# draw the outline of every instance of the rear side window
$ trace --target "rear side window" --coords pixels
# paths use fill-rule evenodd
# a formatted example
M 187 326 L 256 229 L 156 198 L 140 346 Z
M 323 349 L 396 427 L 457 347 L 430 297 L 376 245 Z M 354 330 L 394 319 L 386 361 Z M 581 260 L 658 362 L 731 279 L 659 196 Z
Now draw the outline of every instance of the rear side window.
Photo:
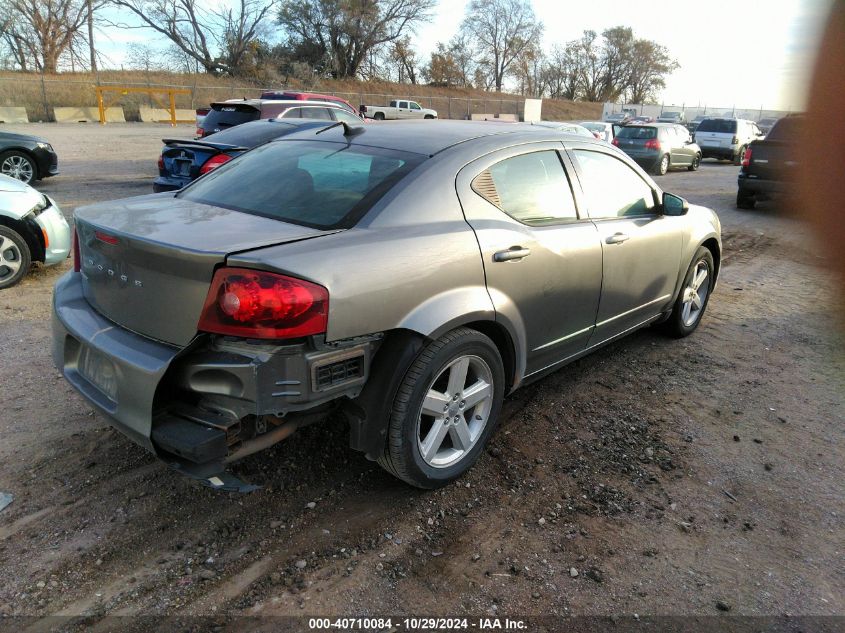
M 657 128 L 653 127 L 639 126 L 627 126 L 619 129 L 616 135 L 618 138 L 639 139 L 645 140 L 657 138 Z
M 299 141 L 277 141 L 257 148 L 200 178 L 178 195 L 189 200 L 321 229 L 349 227 L 353 225 L 389 190 L 404 176 L 425 159 L 423 155 L 329 142 Z
M 649 214 L 654 211 L 655 203 L 652 189 L 631 167 L 615 157 L 599 152 L 584 150 L 573 150 L 581 169 L 580 176 L 592 218 L 611 218 Z
M 329 120 L 329 121 L 333 120 L 327 108 L 321 107 L 304 107 L 300 109 L 302 118 Z
M 250 121 L 257 120 L 260 116 L 259 111 L 251 106 L 235 105 L 230 106 L 226 105 L 215 106 L 206 116 L 203 122 L 203 128 L 208 131 L 221 131 Z
M 291 108 L 282 113 L 282 118 L 302 118 L 302 108 Z
M 735 134 L 737 130 L 737 120 L 717 119 L 705 119 L 700 124 L 697 130 L 699 132 L 727 133 L 731 134 Z
M 578 219 L 570 185 L 556 151 L 542 151 L 517 156 L 501 161 L 483 172 L 473 180 L 472 187 L 475 191 L 515 220 L 528 225 L 540 225 Z

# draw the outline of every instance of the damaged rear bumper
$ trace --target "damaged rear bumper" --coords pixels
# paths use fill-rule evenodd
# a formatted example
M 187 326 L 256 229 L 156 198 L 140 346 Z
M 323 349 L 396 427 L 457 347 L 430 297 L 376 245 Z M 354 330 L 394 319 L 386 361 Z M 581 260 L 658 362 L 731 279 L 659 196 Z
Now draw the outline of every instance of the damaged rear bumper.
M 311 339 L 287 344 L 198 335 L 186 348 L 179 348 L 144 337 L 118 326 L 96 312 L 84 298 L 80 273 L 68 273 L 57 283 L 54 294 L 52 355 L 55 364 L 68 381 L 120 431 L 182 472 L 200 479 L 214 478 L 230 462 L 275 443 L 325 411 L 338 399 L 357 397 L 369 376 L 371 360 L 380 339 L 376 336 L 330 344 Z

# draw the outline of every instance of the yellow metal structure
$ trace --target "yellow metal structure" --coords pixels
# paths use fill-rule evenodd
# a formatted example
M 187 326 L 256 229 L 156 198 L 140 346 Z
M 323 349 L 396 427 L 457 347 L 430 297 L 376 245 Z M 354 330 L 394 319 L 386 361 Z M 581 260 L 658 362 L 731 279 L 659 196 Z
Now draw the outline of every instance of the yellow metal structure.
M 100 124 L 106 124 L 106 109 L 119 101 L 121 97 L 130 93 L 140 93 L 149 95 L 162 109 L 169 111 L 171 119 L 159 122 L 168 122 L 173 126 L 179 123 L 193 123 L 195 120 L 180 120 L 176 118 L 176 112 L 175 95 L 180 94 L 190 94 L 191 90 L 184 88 L 173 88 L 163 87 L 159 88 L 149 87 L 114 86 L 95 86 L 99 112 Z M 159 99 L 163 95 L 167 96 L 168 104 L 166 105 Z M 106 93 L 116 93 L 107 103 Z

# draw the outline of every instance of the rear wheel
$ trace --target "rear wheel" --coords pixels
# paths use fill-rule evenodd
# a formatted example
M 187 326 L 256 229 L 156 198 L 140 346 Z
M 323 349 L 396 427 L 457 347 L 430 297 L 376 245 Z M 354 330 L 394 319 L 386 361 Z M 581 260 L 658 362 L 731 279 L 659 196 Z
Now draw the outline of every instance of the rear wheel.
M 701 155 L 702 154 L 698 153 L 694 156 L 692 163 L 691 164 L 688 168 L 689 171 L 694 171 L 698 170 L 700 165 L 701 159 Z
M 666 174 L 669 168 L 670 158 L 668 154 L 664 154 L 661 158 L 659 162 L 655 168 L 654 173 L 661 176 Z
M 32 158 L 23 152 L 13 150 L 0 154 L 0 173 L 7 176 L 17 179 L 28 184 L 38 179 L 38 174 L 36 165 Z
M 681 338 L 689 335 L 697 328 L 706 309 L 714 279 L 714 261 L 711 252 L 706 248 L 702 246 L 697 251 L 685 276 L 681 291 L 674 305 L 671 313 L 664 325 L 665 330 L 674 337 Z
M 392 474 L 410 484 L 422 488 L 437 488 L 458 478 L 474 464 L 496 425 L 504 393 L 504 373 L 501 358 L 495 345 L 487 336 L 467 328 L 457 328 L 427 346 L 406 373 L 393 403 L 386 447 L 378 463 Z
M 0 289 L 11 287 L 19 282 L 27 273 L 31 264 L 31 255 L 25 240 L 19 233 L 6 226 L 0 226 Z
M 376 120 L 382 121 L 386 118 L 383 112 L 376 112 L 373 118 Z
M 756 200 L 754 196 L 744 193 L 740 190 L 737 194 L 736 203 L 737 208 L 750 210 L 755 208 Z

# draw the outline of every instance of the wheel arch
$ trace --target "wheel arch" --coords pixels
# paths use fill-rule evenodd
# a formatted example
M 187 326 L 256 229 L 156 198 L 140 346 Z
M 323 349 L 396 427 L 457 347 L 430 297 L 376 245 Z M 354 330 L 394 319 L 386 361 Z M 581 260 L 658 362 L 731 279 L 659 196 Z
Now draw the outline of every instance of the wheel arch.
M 30 223 L 0 215 L 0 224 L 9 228 L 17 232 L 25 241 L 30 252 L 31 261 L 43 262 L 45 258 L 45 247 L 40 229 L 36 230 L 34 223 Z
M 720 270 L 721 254 L 721 248 L 718 240 L 714 237 L 709 237 L 700 244 L 709 250 L 713 258 L 714 264 L 714 282 L 718 279 Z

